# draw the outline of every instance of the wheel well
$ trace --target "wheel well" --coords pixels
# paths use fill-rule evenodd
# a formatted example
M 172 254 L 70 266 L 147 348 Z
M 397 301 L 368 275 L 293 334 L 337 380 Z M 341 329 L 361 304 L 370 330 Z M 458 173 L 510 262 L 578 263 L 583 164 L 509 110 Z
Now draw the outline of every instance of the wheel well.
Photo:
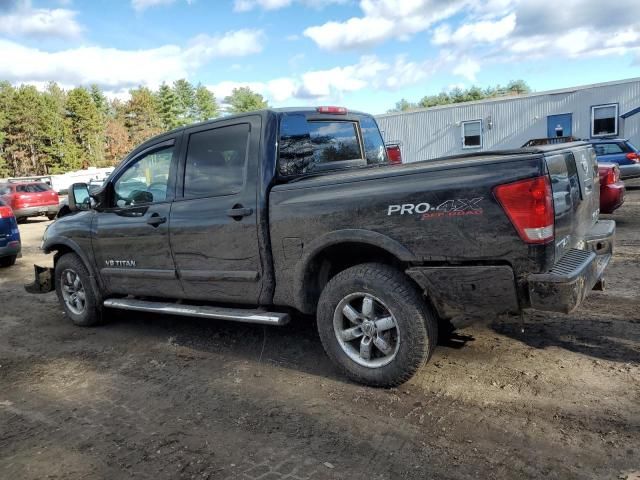
M 56 245 L 54 246 L 49 248 L 49 251 L 51 251 L 55 252 L 54 257 L 54 268 L 57 263 L 59 259 L 59 258 L 68 253 L 72 253 L 75 251 L 69 247 L 65 245 Z
M 330 246 L 320 252 L 309 261 L 305 273 L 302 288 L 303 299 L 301 307 L 306 314 L 315 312 L 318 300 L 322 291 L 328 282 L 337 274 L 351 267 L 362 263 L 373 262 L 385 264 L 396 267 L 403 272 L 405 265 L 398 258 L 386 250 L 382 248 L 368 244 L 353 242 L 347 242 Z

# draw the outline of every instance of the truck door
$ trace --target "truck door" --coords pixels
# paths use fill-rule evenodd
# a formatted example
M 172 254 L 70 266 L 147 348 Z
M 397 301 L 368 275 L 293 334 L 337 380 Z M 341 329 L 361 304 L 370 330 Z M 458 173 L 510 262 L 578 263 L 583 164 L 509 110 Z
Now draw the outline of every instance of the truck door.
M 97 265 L 102 278 L 110 292 L 115 293 L 180 298 L 181 290 L 169 244 L 169 223 L 177 166 L 177 152 L 176 137 L 150 147 L 127 161 L 126 165 L 115 174 L 108 187 L 112 193 L 108 206 L 96 212 L 92 242 Z
M 194 127 L 185 132 L 182 159 L 179 177 L 182 181 L 182 198 L 177 198 L 172 208 L 170 242 L 185 297 L 191 299 L 254 304 L 258 302 L 262 285 L 262 272 L 257 223 L 257 204 L 261 119 L 258 115 L 209 125 Z

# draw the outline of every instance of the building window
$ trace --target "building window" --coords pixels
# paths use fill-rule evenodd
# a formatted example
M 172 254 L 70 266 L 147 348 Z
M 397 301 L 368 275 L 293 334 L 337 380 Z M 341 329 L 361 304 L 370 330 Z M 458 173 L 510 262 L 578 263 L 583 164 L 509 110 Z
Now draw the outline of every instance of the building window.
M 470 121 L 462 122 L 462 136 L 463 148 L 482 148 L 482 120 L 477 120 L 475 121 Z
M 606 136 L 614 136 L 618 134 L 618 104 L 609 104 L 607 105 L 592 106 L 592 123 L 591 136 L 593 137 Z

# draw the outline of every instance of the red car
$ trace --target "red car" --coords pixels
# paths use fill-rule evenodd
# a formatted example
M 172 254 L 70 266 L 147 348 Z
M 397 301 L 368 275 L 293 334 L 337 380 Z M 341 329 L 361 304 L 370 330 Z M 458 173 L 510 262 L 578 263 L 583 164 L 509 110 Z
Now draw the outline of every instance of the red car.
M 18 222 L 23 222 L 29 217 L 46 216 L 51 220 L 56 216 L 59 209 L 59 198 L 57 193 L 47 184 L 40 182 L 11 182 L 7 183 L 0 183 L 0 197 L 7 205 L 11 207 Z
M 600 181 L 600 212 L 606 214 L 611 214 L 624 203 L 625 189 L 625 185 L 620 179 L 620 168 L 615 164 L 610 164 L 602 163 L 598 165 Z

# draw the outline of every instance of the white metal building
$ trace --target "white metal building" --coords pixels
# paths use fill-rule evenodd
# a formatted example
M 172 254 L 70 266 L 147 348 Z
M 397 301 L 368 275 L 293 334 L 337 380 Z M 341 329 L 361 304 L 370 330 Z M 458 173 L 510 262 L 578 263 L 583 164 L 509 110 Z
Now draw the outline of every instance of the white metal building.
M 444 156 L 477 151 L 520 147 L 530 139 L 557 136 L 572 136 L 583 139 L 615 136 L 627 138 L 640 147 L 640 78 L 630 79 L 564 89 L 441 106 L 407 112 L 387 114 L 376 117 L 386 142 L 401 142 L 403 162 L 412 162 Z

